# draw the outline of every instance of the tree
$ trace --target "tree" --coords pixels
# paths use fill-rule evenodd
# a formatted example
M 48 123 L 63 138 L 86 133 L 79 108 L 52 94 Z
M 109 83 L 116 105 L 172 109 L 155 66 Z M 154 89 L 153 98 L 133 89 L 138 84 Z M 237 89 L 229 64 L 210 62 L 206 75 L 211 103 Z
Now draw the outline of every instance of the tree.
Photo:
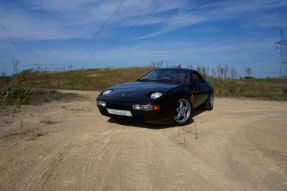
M 228 65 L 225 65 L 224 68 L 224 75 L 223 73 L 224 76 L 225 81 L 228 77 L 228 73 L 229 69 Z
M 209 76 L 210 76 L 210 70 L 209 66 L 207 66 L 206 71 L 206 75 Z
M 249 77 L 251 77 L 252 72 L 252 68 L 248 66 L 247 68 L 246 66 L 245 73 L 246 71 L 246 76 Z
M 217 69 L 217 77 L 220 78 L 221 70 L 221 68 L 218 64 Z
M 207 76 L 206 73 L 206 69 L 204 65 L 202 67 L 202 74 L 205 78 Z
M 212 68 L 211 70 L 212 74 L 212 77 L 216 77 L 216 68 Z
M 188 64 L 187 67 L 188 68 L 193 69 L 193 68 L 192 64 Z
M 224 75 L 224 71 L 225 71 L 223 67 L 220 66 L 220 78 L 223 79 Z
M 234 67 L 232 67 L 230 73 L 231 79 L 235 79 L 237 77 L 237 73 Z
M 196 69 L 200 74 L 202 74 L 202 70 L 200 65 L 198 65 L 197 64 Z

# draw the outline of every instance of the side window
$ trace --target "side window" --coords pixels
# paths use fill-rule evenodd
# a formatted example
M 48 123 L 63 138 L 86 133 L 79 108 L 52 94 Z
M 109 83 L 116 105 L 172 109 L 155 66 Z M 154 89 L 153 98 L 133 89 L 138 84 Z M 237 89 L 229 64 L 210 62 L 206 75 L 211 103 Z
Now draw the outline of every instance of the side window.
M 191 76 L 189 71 L 182 71 L 178 73 L 177 74 L 175 80 L 176 78 L 176 80 L 181 82 L 183 83 L 190 84 L 191 82 Z
M 192 75 L 192 83 L 194 84 L 199 83 L 201 78 L 198 74 L 193 72 Z

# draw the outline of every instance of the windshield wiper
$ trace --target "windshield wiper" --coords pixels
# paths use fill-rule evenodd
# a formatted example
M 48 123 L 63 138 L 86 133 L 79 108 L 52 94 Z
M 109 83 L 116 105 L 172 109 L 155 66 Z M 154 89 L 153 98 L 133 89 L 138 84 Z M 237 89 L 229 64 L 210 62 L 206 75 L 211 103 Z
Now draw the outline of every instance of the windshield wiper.
M 143 82 L 149 82 L 153 80 L 148 79 L 139 79 L 136 81 Z
M 166 80 L 160 79 L 162 80 L 155 80 L 158 82 L 173 83 L 181 83 L 181 81 L 177 80 Z

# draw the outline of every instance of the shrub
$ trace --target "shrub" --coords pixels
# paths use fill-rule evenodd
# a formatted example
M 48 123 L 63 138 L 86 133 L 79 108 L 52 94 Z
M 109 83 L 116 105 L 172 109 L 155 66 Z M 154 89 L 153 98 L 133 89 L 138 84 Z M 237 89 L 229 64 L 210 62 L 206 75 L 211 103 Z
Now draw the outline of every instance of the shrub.
M 2 88 L 0 91 L 0 102 L 1 106 L 10 105 L 17 105 L 24 104 L 28 103 L 31 98 L 32 94 L 32 91 L 29 89 L 16 87 L 10 86 L 6 88 Z

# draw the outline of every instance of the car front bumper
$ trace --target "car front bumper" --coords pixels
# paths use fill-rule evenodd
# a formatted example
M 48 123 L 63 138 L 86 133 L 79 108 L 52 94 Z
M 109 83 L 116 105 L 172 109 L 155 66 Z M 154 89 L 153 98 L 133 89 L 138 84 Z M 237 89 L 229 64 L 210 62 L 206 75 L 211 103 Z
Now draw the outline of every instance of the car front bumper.
M 164 102 L 158 102 L 148 99 L 138 99 L 134 98 L 130 99 L 128 98 L 124 98 L 110 97 L 106 98 L 103 96 L 99 96 L 97 99 L 98 102 L 105 102 L 105 106 L 101 105 L 98 105 L 98 108 L 101 114 L 106 116 L 119 118 L 126 119 L 130 119 L 140 121 L 156 123 L 164 123 L 173 120 L 173 119 L 176 114 L 176 109 L 172 107 L 173 106 L 169 104 Z M 149 104 L 156 104 L 160 106 L 160 110 L 137 110 L 133 109 L 133 104 L 140 104 L 144 105 Z M 130 111 L 132 115 L 130 118 L 130 116 L 126 116 L 116 115 L 108 113 L 107 109 L 112 109 Z

